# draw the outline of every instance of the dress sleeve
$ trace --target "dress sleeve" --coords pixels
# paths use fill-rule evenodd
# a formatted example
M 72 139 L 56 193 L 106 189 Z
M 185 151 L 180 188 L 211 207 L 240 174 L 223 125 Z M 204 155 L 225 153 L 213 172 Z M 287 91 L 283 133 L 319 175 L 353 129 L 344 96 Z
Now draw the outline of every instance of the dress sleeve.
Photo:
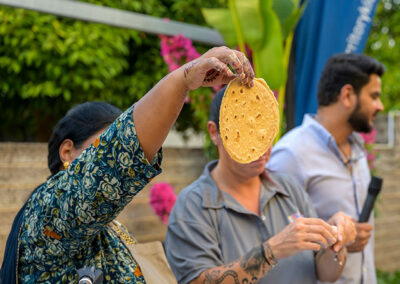
M 87 149 L 76 159 L 72 162 L 68 169 L 57 174 L 41 186 L 30 199 L 25 213 L 24 232 L 34 245 L 52 246 L 51 253 L 63 253 L 70 256 L 78 252 L 80 248 L 88 244 L 109 222 L 113 220 L 141 189 L 155 176 L 161 172 L 160 165 L 162 157 L 161 149 L 151 163 L 147 161 L 137 138 L 132 113 L 134 105 L 117 119 L 104 133 L 95 140 L 94 144 Z

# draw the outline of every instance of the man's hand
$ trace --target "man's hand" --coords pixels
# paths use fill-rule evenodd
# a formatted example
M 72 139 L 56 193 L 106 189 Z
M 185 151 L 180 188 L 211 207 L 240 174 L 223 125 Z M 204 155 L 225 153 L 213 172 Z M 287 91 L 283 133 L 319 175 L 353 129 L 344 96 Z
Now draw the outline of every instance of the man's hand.
M 356 227 L 357 235 L 355 239 L 355 242 L 347 247 L 349 253 L 350 252 L 358 252 L 363 251 L 368 242 L 370 237 L 371 237 L 371 232 L 373 228 L 371 224 L 367 223 L 368 222 L 362 223 L 354 222 Z
M 244 85 L 245 84 L 249 87 L 253 86 L 254 72 L 249 61 L 243 53 L 226 47 L 214 47 L 198 58 L 182 66 L 185 83 L 188 90 L 196 89 L 201 86 L 207 87 L 220 85 L 229 83 L 234 78 L 239 77 Z M 228 66 L 229 66 L 233 69 L 235 73 L 232 72 Z
M 334 236 L 335 232 L 331 225 L 328 224 L 321 219 L 315 218 L 299 218 L 287 226 L 278 234 L 268 240 L 271 249 L 276 259 L 288 257 L 305 250 L 310 250 L 319 251 L 322 247 L 326 248 L 334 244 L 337 240 Z
M 328 223 L 337 227 L 337 243 L 334 244 L 333 249 L 337 253 L 341 248 L 346 246 L 347 245 L 348 245 L 354 241 L 356 237 L 356 229 L 353 221 L 351 217 L 347 215 L 342 212 L 338 212 L 332 216 L 328 221 Z

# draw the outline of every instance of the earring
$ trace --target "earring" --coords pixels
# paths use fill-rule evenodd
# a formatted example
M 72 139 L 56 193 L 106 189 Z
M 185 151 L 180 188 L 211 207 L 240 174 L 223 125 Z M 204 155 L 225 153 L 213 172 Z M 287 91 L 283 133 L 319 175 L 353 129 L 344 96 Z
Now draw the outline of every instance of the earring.
M 67 161 L 63 163 L 64 168 L 67 169 L 68 168 L 70 163 Z

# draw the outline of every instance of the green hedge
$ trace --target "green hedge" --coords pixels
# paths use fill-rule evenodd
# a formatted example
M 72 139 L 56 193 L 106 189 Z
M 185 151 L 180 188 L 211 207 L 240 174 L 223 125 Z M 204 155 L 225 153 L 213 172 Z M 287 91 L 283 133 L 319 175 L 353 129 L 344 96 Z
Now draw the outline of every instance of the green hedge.
M 400 271 L 392 272 L 393 273 L 377 270 L 377 272 L 378 284 L 399 284 L 400 282 Z
M 386 66 L 386 72 L 382 78 L 382 93 L 381 97 L 386 111 L 400 109 L 400 70 L 399 66 L 400 58 L 400 1 L 396 0 L 381 0 L 378 5 L 376 13 L 366 48 L 366 53 L 371 56 L 381 61 Z

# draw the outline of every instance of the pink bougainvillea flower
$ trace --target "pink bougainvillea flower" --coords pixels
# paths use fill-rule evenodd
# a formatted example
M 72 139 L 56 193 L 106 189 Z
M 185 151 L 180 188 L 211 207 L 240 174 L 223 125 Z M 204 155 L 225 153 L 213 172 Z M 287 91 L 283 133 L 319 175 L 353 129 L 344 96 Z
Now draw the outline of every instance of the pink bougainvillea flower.
M 364 140 L 366 144 L 371 144 L 375 142 L 376 136 L 376 130 L 375 128 L 369 133 L 360 133 Z
M 160 35 L 161 43 L 161 55 L 163 56 L 164 60 L 167 64 L 170 72 L 175 70 L 186 63 L 191 61 L 199 57 L 200 55 L 192 44 L 192 41 L 181 34 L 173 36 Z
M 360 133 L 364 141 L 364 144 L 366 149 L 367 159 L 371 172 L 374 172 L 375 170 L 375 162 L 377 155 L 376 156 L 376 151 L 373 146 L 374 141 L 375 143 L 376 135 L 376 130 L 375 128 L 369 133 Z
M 168 224 L 168 219 L 173 207 L 177 197 L 172 186 L 167 183 L 163 182 L 164 183 L 156 183 L 151 187 L 150 192 L 150 204 L 152 208 L 156 215 L 158 215 L 161 220 L 164 224 Z

